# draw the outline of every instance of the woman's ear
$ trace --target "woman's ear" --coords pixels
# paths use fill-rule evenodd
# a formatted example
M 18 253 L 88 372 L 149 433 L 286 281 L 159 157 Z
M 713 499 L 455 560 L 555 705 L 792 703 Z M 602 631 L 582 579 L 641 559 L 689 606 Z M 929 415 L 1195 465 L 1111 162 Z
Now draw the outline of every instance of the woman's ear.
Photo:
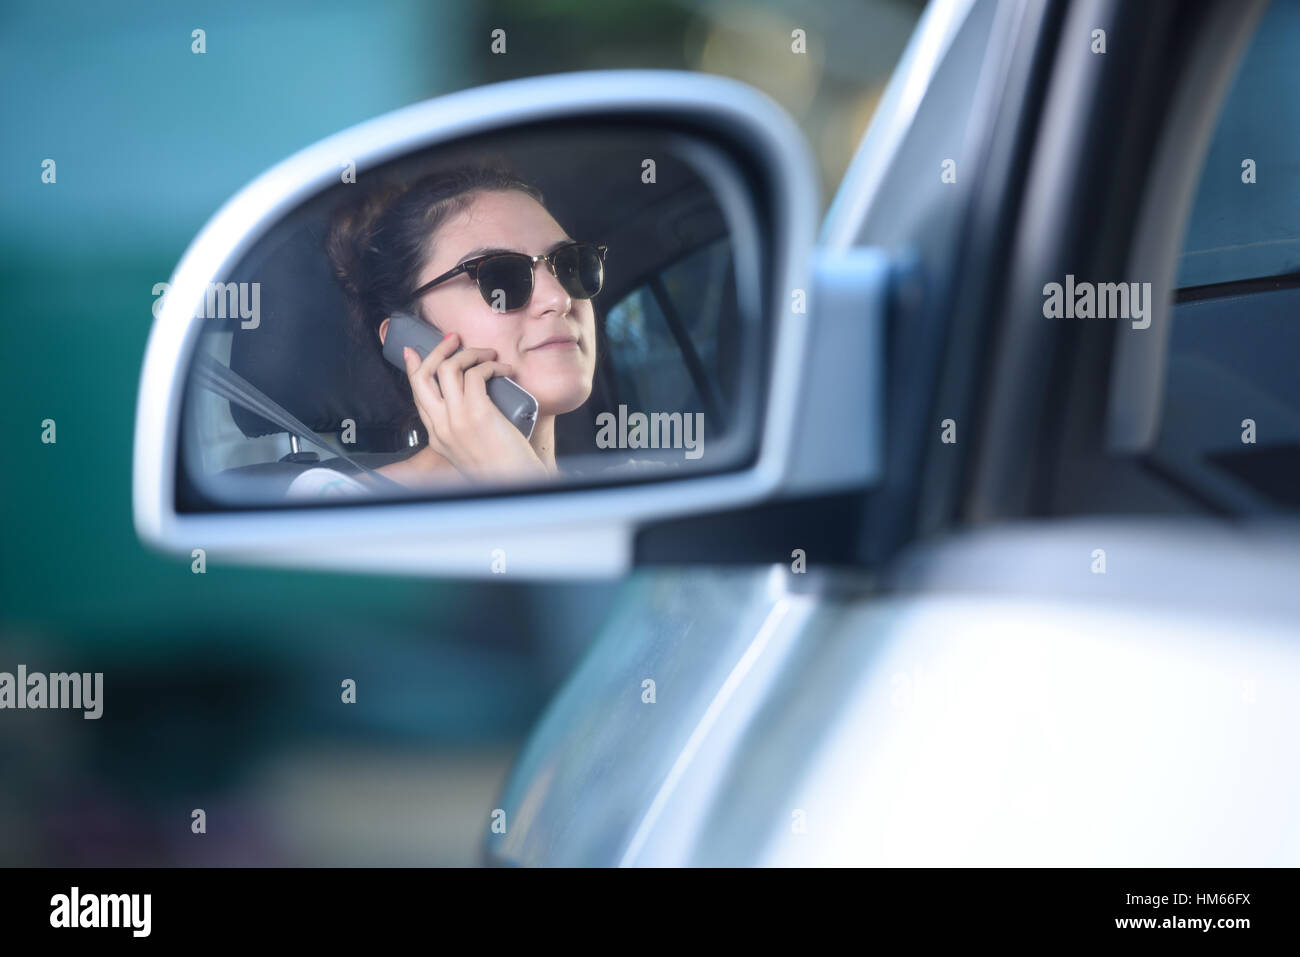
M 386 342 L 386 333 L 391 319 L 387 317 L 380 322 L 378 329 L 379 337 L 381 341 L 381 346 Z

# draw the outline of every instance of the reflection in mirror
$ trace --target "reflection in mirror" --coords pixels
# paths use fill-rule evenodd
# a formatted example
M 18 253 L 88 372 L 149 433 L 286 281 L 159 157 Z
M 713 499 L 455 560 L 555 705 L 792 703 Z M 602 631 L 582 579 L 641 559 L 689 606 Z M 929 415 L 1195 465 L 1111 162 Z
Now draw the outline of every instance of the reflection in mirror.
M 179 503 L 185 510 L 473 494 L 544 483 L 568 486 L 656 480 L 738 468 L 750 461 L 756 444 L 762 308 L 758 217 L 741 171 L 722 149 L 678 132 L 626 126 L 576 128 L 552 124 L 435 147 L 367 171 L 342 162 L 338 181 L 272 223 L 240 258 L 211 282 L 193 314 L 201 320 L 181 423 Z

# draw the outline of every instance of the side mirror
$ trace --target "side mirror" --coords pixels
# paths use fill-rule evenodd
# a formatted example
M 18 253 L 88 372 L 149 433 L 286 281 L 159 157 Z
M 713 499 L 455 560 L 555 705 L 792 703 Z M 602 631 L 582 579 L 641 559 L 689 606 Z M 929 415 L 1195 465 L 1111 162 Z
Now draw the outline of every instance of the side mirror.
M 627 571 L 637 526 L 793 496 L 864 486 L 879 468 L 880 350 L 887 268 L 874 252 L 811 255 L 819 204 L 805 139 L 788 116 L 762 94 L 734 81 L 687 73 L 614 71 L 532 78 L 476 89 L 399 110 L 324 140 L 266 172 L 227 203 L 195 238 L 157 302 L 141 380 L 135 439 L 134 512 L 141 539 L 166 551 L 263 564 L 444 575 L 607 576 Z

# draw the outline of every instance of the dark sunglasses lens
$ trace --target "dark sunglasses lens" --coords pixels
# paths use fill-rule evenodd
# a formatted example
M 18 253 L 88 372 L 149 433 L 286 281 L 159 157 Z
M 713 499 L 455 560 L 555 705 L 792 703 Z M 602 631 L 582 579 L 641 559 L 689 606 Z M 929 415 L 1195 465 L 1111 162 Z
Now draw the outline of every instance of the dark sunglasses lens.
M 556 277 L 565 290 L 573 297 L 581 299 L 590 299 L 599 292 L 603 284 L 603 263 L 598 249 L 594 245 L 583 243 L 565 247 L 556 251 L 554 258 Z
M 533 266 L 528 258 L 522 256 L 500 255 L 483 261 L 478 267 L 477 278 L 479 289 L 486 302 L 496 310 L 506 312 L 517 310 L 526 305 L 531 296 L 533 288 Z

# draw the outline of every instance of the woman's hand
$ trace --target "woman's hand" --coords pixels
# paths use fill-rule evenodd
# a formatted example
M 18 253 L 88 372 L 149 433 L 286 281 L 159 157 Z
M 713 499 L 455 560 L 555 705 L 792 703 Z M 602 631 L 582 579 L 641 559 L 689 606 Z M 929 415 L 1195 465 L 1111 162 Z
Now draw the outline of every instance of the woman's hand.
M 466 348 L 453 355 L 460 343 L 459 335 L 451 333 L 421 361 L 414 349 L 403 348 L 403 356 L 417 409 L 429 437 L 429 445 L 466 477 L 482 479 L 510 479 L 551 474 L 526 439 L 492 402 L 485 387 L 488 379 L 495 375 L 507 376 L 514 370 L 508 365 L 496 360 L 496 350 Z

